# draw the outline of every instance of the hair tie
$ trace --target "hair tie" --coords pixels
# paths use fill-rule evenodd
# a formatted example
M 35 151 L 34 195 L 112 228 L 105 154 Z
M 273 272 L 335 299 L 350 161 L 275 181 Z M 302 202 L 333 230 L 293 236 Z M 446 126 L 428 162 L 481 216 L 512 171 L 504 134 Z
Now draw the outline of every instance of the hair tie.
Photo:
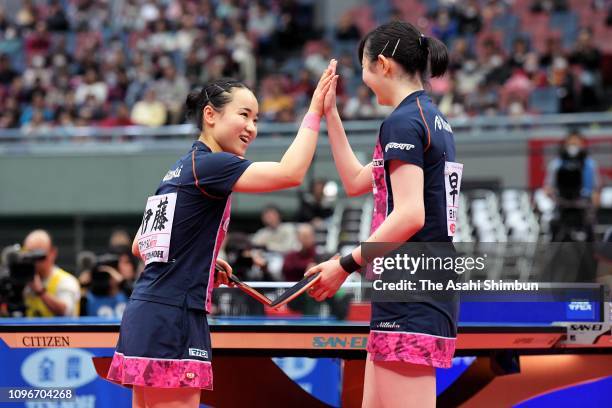
M 209 96 L 206 90 L 206 88 L 204 88 L 204 92 L 206 97 L 207 104 L 210 100 Z
M 428 46 L 428 38 L 423 34 L 421 34 L 419 38 L 419 46 L 422 48 L 427 48 Z

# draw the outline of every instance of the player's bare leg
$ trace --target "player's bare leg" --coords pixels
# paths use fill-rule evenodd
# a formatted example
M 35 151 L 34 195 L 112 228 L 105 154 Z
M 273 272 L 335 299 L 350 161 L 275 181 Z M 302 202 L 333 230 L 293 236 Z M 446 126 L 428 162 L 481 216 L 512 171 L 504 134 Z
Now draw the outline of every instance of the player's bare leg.
M 428 366 L 400 362 L 370 361 L 369 354 L 365 374 L 363 408 L 418 408 L 435 408 L 436 402 L 436 387 L 435 368 Z
M 144 393 L 146 408 L 199 408 L 201 391 L 199 388 L 158 388 L 146 387 Z
M 132 388 L 133 391 L 132 396 L 133 394 L 132 403 L 132 408 L 146 408 L 146 406 L 144 398 L 144 387 L 134 385 Z

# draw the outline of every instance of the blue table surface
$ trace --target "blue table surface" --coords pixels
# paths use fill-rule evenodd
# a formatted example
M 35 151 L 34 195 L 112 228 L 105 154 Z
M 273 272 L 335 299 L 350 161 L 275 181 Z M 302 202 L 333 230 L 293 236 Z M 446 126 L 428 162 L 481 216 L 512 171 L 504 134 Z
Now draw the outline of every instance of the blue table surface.
M 554 322 L 572 321 L 577 322 L 596 322 L 601 321 L 601 302 L 581 302 L 581 307 L 586 307 L 586 310 L 578 310 L 567 302 L 469 302 L 460 304 L 459 327 L 506 326 L 539 327 L 549 325 Z M 294 318 L 282 317 L 277 318 L 264 316 L 258 317 L 249 316 L 243 317 L 209 317 L 209 324 L 214 325 L 288 325 L 329 326 L 346 326 L 367 325 L 367 322 L 343 321 L 328 318 L 324 319 L 316 317 L 298 317 Z M 90 317 L 57 317 L 55 318 L 0 318 L 0 325 L 76 325 L 116 325 L 120 323 L 120 319 L 116 318 Z

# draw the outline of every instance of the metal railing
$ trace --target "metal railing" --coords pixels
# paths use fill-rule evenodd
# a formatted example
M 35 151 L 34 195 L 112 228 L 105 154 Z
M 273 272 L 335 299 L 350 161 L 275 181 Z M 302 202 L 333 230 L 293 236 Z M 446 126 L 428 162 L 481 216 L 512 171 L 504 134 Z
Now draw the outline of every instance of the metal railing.
M 470 118 L 454 118 L 449 120 L 455 134 L 464 141 L 503 140 L 523 140 L 541 135 L 552 136 L 562 136 L 572 127 L 579 127 L 586 135 L 596 137 L 600 135 L 612 135 L 612 112 L 601 113 L 587 113 L 548 115 L 525 115 L 513 117 L 505 116 L 482 116 Z M 84 146 L 93 143 L 113 144 L 138 143 L 149 145 L 157 144 L 161 147 L 169 142 L 191 140 L 197 136 L 199 130 L 190 124 L 181 124 L 154 128 L 141 126 L 117 127 L 56 127 L 39 131 L 26 131 L 22 129 L 0 129 L 0 148 L 6 149 L 7 146 L 26 146 L 46 144 L 62 144 L 67 143 Z M 284 137 L 288 143 L 298 130 L 298 123 L 263 123 L 259 124 L 258 142 L 252 147 L 282 144 Z M 349 121 L 344 122 L 345 128 L 350 137 L 369 136 L 377 133 L 382 120 Z M 326 130 L 324 122 L 321 130 Z

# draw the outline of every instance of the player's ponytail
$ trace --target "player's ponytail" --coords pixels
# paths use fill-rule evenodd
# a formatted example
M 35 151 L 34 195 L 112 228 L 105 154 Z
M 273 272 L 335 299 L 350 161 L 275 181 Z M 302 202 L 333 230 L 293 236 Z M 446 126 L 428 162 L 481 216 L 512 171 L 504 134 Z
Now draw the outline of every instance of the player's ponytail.
M 429 56 L 430 70 L 431 77 L 439 77 L 444 75 L 446 71 L 448 66 L 449 58 L 447 47 L 441 41 L 436 38 L 432 37 L 426 37 Z
M 444 75 L 448 65 L 448 52 L 446 46 L 435 38 L 425 36 L 410 23 L 397 21 L 381 25 L 370 32 L 363 38 L 359 46 L 358 55 L 360 62 L 364 56 L 371 62 L 375 62 L 379 55 L 395 60 L 409 75 L 418 75 L 424 83 L 431 76 L 435 77 Z
M 199 90 L 195 90 L 189 93 L 186 100 L 186 119 L 193 121 L 200 130 L 203 130 L 203 111 L 205 106 L 210 105 L 214 110 L 221 111 L 232 99 L 232 88 L 239 88 L 250 89 L 243 83 L 234 79 L 224 78 L 209 83 Z

